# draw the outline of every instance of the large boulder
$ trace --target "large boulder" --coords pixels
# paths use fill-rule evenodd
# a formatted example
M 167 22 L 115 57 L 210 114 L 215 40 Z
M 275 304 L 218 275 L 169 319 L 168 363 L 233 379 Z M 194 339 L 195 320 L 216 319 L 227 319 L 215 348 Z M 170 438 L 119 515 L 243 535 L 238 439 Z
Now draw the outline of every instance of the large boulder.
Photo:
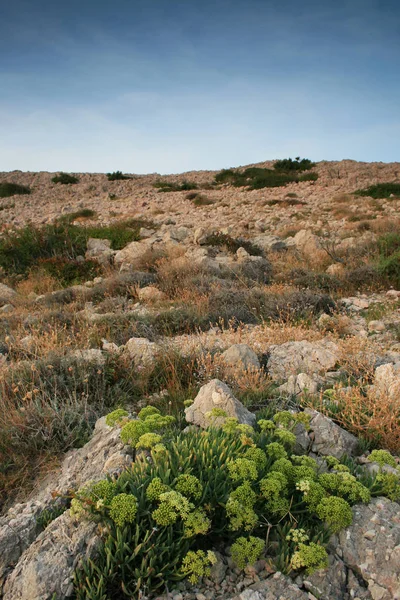
M 285 250 L 288 248 L 286 241 L 275 235 L 266 234 L 262 235 L 258 235 L 251 241 L 260 248 L 266 252 L 273 251 L 275 252 Z
M 358 449 L 358 440 L 355 436 L 338 426 L 329 418 L 315 410 L 307 409 L 304 411 L 311 416 L 310 424 L 312 444 L 312 451 L 318 454 L 327 456 L 332 455 L 339 459 L 345 454 L 350 456 L 356 454 Z
M 273 345 L 269 347 L 269 356 L 267 366 L 268 372 L 274 380 L 287 380 L 290 375 L 295 375 L 301 373 L 309 375 L 324 373 L 329 370 L 333 370 L 339 358 L 340 354 L 338 346 L 327 338 L 316 342 L 301 341 L 289 342 L 279 345 Z
M 353 508 L 353 522 L 351 526 L 339 533 L 339 544 L 336 548 L 336 552 L 343 562 L 368 584 L 368 589 L 373 600 L 398 600 L 400 596 L 400 516 L 399 505 L 385 498 L 375 498 L 367 505 L 358 505 Z
M 394 365 L 389 363 L 377 367 L 375 371 L 374 384 L 373 388 L 371 392 L 384 401 L 385 398 L 391 401 L 399 397 L 400 395 L 400 364 Z
M 217 379 L 213 379 L 201 388 L 192 405 L 185 409 L 186 418 L 187 422 L 192 423 L 201 427 L 205 428 L 210 425 L 210 419 L 207 415 L 212 409 L 217 408 L 224 410 L 228 417 L 234 417 L 238 419 L 239 423 L 253 426 L 256 420 L 256 416 L 245 408 L 241 402 L 235 398 L 230 389 L 226 384 Z M 217 424 L 223 420 L 222 418 L 216 418 L 212 423 Z
M 100 540 L 96 534 L 96 523 L 89 521 L 75 521 L 67 511 L 51 523 L 37 538 L 23 554 L 4 586 L 4 600 L 51 600 L 55 597 L 59 600 L 65 600 L 70 597 L 73 592 L 73 579 L 74 571 L 84 557 L 93 557 Z
M 294 237 L 294 243 L 297 249 L 307 256 L 312 256 L 321 249 L 320 241 L 318 237 L 309 230 L 304 230 L 304 229 L 297 232 Z
M 230 367 L 237 367 L 243 370 L 252 369 L 260 369 L 260 363 L 256 354 L 248 345 L 244 344 L 234 344 L 222 353 L 221 357 L 226 365 Z
M 120 439 L 120 431 L 117 427 L 111 428 L 106 425 L 104 416 L 96 422 L 94 433 L 90 441 L 80 449 L 73 450 L 66 455 L 60 470 L 49 477 L 35 496 L 35 499 L 24 504 L 18 504 L 8 511 L 0 520 L 0 597 L 5 578 L 10 573 L 17 563 L 20 556 L 34 541 L 42 531 L 37 519 L 43 511 L 54 505 L 62 506 L 62 496 L 67 494 L 71 490 L 77 490 L 89 481 L 97 481 L 109 475 L 116 475 L 132 463 L 132 459 L 129 448 L 125 447 Z M 15 581 L 17 576 L 13 576 L 13 582 L 12 591 L 20 585 Z M 53 500 L 53 491 L 57 492 L 59 499 Z M 64 520 L 57 519 L 55 523 L 63 524 Z M 16 595 L 15 599 L 26 597 Z M 9 599 L 14 598 L 10 591 Z M 26 573 L 25 568 L 21 573 Z

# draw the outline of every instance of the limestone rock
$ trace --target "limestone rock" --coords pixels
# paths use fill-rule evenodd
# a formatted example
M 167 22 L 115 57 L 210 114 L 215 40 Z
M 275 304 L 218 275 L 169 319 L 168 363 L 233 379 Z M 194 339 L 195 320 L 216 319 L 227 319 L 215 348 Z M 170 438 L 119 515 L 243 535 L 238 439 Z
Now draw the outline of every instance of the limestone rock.
M 260 369 L 260 363 L 256 354 L 248 345 L 244 344 L 235 344 L 230 346 L 226 351 L 222 353 L 221 358 L 223 359 L 224 363 L 232 367 L 237 366 L 242 369 Z
M 165 293 L 160 290 L 155 286 L 147 286 L 138 290 L 138 296 L 140 301 L 155 302 L 164 300 L 166 296 Z
M 89 238 L 87 244 L 87 250 L 85 254 L 85 258 L 95 260 L 102 264 L 107 264 L 111 262 L 111 260 L 115 253 L 111 248 L 111 240 L 105 239 Z
M 357 505 L 353 507 L 353 522 L 351 526 L 340 532 L 337 552 L 342 558 L 344 562 L 368 584 L 368 589 L 373 600 L 394 600 L 400 598 L 400 518 L 399 505 L 385 498 L 375 498 L 367 505 Z
M 17 298 L 17 294 L 13 289 L 2 283 L 0 283 L 0 305 L 10 303 Z
M 252 241 L 260 248 L 266 252 L 271 251 L 275 252 L 280 251 L 287 250 L 288 246 L 285 240 L 275 235 L 270 235 L 264 234 L 266 235 L 260 235 L 255 237 Z
M 256 420 L 256 416 L 245 408 L 240 401 L 236 399 L 227 385 L 218 379 L 213 379 L 206 385 L 201 388 L 192 405 L 185 409 L 186 421 L 204 428 L 210 424 L 210 419 L 205 415 L 214 408 L 219 408 L 225 411 L 228 417 L 234 417 L 238 419 L 239 423 L 247 424 L 253 426 Z M 218 418 L 212 421 L 216 424 L 223 422 L 223 418 Z
M 116 252 L 114 259 L 114 263 L 119 266 L 121 270 L 125 270 L 134 269 L 140 266 L 141 262 L 146 255 L 149 251 L 151 247 L 145 240 L 141 242 L 133 241 L 126 246 L 122 249 Z
M 146 338 L 138 338 L 134 337 L 129 339 L 125 345 L 125 350 L 129 355 L 133 359 L 137 365 L 146 366 L 151 366 L 154 362 L 157 353 L 160 347 L 155 343 L 150 341 Z
M 375 395 L 392 400 L 396 398 L 400 395 L 400 373 L 393 364 L 389 363 L 380 366 L 376 368 L 374 381 L 373 392 Z
M 304 229 L 297 232 L 294 237 L 294 241 L 296 248 L 302 252 L 303 254 L 311 256 L 315 254 L 316 251 L 320 250 L 319 238 L 309 230 Z
M 68 510 L 51 523 L 38 537 L 23 554 L 12 573 L 8 578 L 4 587 L 4 600 L 52 600 L 53 596 L 60 600 L 65 600 L 73 593 L 73 585 L 72 580 L 75 569 L 83 558 L 93 556 L 99 539 L 96 535 L 96 524 L 89 521 L 73 521 Z
M 306 391 L 311 394 L 315 394 L 319 388 L 319 383 L 315 377 L 310 376 L 305 373 L 300 373 L 298 376 L 291 375 L 286 383 L 282 385 L 278 388 L 279 392 L 284 394 L 295 395 L 301 394 L 302 392 Z
M 327 371 L 333 369 L 339 357 L 339 349 L 337 345 L 330 340 L 324 339 L 316 342 L 300 341 L 290 342 L 280 345 L 272 345 L 269 349 L 269 356 L 267 366 L 269 374 L 276 380 L 287 380 L 290 374 L 304 373 L 310 375 Z
M 229 600 L 309 600 L 310 596 L 299 588 L 290 578 L 284 576 L 280 573 L 273 574 L 273 576 L 266 580 L 251 586 Z
M 305 412 L 311 415 L 310 427 L 313 434 L 313 438 L 312 451 L 326 456 L 331 455 L 339 459 L 345 454 L 350 456 L 356 454 L 358 446 L 358 439 L 354 436 L 334 423 L 331 419 L 312 409 L 306 409 Z

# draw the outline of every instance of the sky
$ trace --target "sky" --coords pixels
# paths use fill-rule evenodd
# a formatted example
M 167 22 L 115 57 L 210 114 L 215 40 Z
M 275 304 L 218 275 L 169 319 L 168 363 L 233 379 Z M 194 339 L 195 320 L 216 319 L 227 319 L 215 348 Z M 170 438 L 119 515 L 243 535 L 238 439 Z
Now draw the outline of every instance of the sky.
M 0 0 L 0 170 L 92 172 L 173 173 L 204 169 L 213 170 L 279 158 L 300 156 L 318 160 L 400 161 L 400 1 L 394 0 L 131 0 Z

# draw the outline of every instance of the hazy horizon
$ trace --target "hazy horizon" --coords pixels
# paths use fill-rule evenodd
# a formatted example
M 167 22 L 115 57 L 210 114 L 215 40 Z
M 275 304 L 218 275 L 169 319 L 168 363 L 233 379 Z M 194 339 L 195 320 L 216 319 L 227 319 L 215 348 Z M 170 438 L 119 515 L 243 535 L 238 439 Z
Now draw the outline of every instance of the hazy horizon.
M 2 91 L 0 102 L 0 170 L 85 172 L 178 173 L 194 170 L 212 170 L 298 155 L 317 161 L 347 159 L 369 162 L 395 162 L 400 160 L 400 84 L 398 73 L 400 54 L 400 5 L 392 0 L 344 0 L 325 6 L 315 0 L 306 0 L 300 5 L 292 0 L 204 1 L 177 0 L 153 2 L 120 0 L 114 3 L 73 0 L 62 6 L 48 0 L 38 0 L 34 5 L 26 0 L 18 0 L 2 8 L 2 21 L 8 25 L 0 41 L 0 72 Z

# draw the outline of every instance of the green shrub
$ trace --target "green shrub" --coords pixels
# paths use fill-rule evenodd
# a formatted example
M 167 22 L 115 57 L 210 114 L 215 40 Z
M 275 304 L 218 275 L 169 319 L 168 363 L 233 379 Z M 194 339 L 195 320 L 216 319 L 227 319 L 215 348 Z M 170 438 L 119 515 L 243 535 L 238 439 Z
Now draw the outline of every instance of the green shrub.
M 87 208 L 83 208 L 83 209 L 70 213 L 68 213 L 59 218 L 58 221 L 60 223 L 71 223 L 75 220 L 79 218 L 91 218 L 96 216 L 96 212 L 91 209 Z
M 0 265 L 9 277 L 16 274 L 25 275 L 33 267 L 37 266 L 38 261 L 50 259 L 56 263 L 55 259 L 64 259 L 66 270 L 73 269 L 74 264 L 67 261 L 74 261 L 79 256 L 85 255 L 88 238 L 103 238 L 111 240 L 111 248 L 117 250 L 122 248 L 127 244 L 140 238 L 139 230 L 142 226 L 149 225 L 148 222 L 134 219 L 105 226 L 93 226 L 85 227 L 69 223 L 71 217 L 67 215 L 61 219 L 58 223 L 41 227 L 30 225 L 18 230 L 10 230 L 4 233 L 0 240 Z M 95 268 L 92 262 L 88 261 L 80 267 L 75 264 L 75 272 L 94 272 Z M 53 263 L 49 261 L 47 268 L 51 269 Z
M 75 176 L 69 175 L 71 174 L 61 172 L 60 174 L 52 178 L 51 181 L 56 184 L 60 183 L 65 185 L 70 184 L 76 184 L 79 182 L 79 178 Z
M 137 454 L 132 468 L 122 473 L 115 482 L 111 501 L 94 504 L 91 490 L 76 493 L 82 504 L 81 515 L 90 514 L 101 520 L 106 529 L 104 544 L 95 560 L 86 560 L 75 575 L 75 592 L 78 599 L 99 600 L 104 597 L 121 599 L 134 597 L 144 586 L 150 593 L 186 576 L 192 584 L 207 573 L 215 558 L 210 551 L 215 544 L 232 544 L 232 559 L 242 568 L 257 561 L 265 551 L 265 537 L 269 539 L 267 558 L 286 574 L 303 568 L 308 574 L 327 565 L 327 554 L 324 547 L 331 535 L 352 522 L 351 504 L 361 500 L 367 502 L 371 492 L 343 464 L 327 461 L 328 471 L 320 475 L 319 465 L 312 457 L 291 455 L 292 431 L 304 417 L 285 411 L 274 415 L 275 427 L 254 428 L 238 424 L 236 419 L 226 418 L 222 428 L 210 427 L 204 431 L 192 429 L 185 433 L 164 433 L 162 449 L 151 449 L 151 460 L 143 453 Z M 143 425 L 153 418 L 164 418 L 158 414 L 149 414 L 144 420 L 132 421 L 136 428 L 138 423 Z M 367 482 L 371 489 L 376 485 L 374 477 L 368 476 Z M 332 484 L 336 479 L 341 483 L 332 490 Z M 118 503 L 118 516 L 112 507 Z M 396 485 L 400 490 L 400 473 Z
M 6 182 L 2 182 L 0 185 L 0 198 L 4 198 L 9 197 L 15 195 L 21 195 L 30 194 L 31 192 L 30 188 L 26 186 L 19 185 L 14 183 Z
M 154 182 L 153 187 L 154 187 L 162 192 L 186 191 L 198 189 L 198 185 L 194 182 L 192 182 L 185 180 L 181 183 L 177 183 L 159 180 L 161 181 Z
M 311 169 L 317 165 L 309 159 L 300 159 L 300 157 L 296 157 L 294 161 L 291 158 L 278 160 L 274 163 L 274 169 L 278 171 L 290 172 L 291 171 L 306 171 Z
M 400 250 L 391 255 L 386 258 L 381 259 L 378 265 L 378 269 L 381 275 L 387 278 L 389 282 L 397 288 L 400 284 Z
M 307 173 L 300 176 L 296 170 L 282 170 L 254 167 L 250 167 L 243 171 L 223 170 L 215 176 L 215 183 L 228 183 L 236 187 L 241 187 L 245 186 L 251 189 L 255 189 L 270 188 L 284 186 L 290 183 L 296 183 L 302 181 L 315 181 L 318 177 L 318 173 Z
M 86 281 L 91 280 L 98 276 L 102 273 L 101 265 L 95 261 L 90 260 L 80 261 L 75 260 L 62 257 L 52 257 L 54 258 L 40 259 L 37 262 L 38 269 L 44 271 L 59 281 L 62 286 L 76 285 Z
M 233 238 L 229 235 L 218 232 L 213 234 L 208 235 L 204 241 L 204 245 L 222 247 L 232 254 L 236 253 L 240 247 L 244 248 L 250 255 L 257 256 L 263 256 L 263 251 L 259 247 L 248 240 L 245 240 L 241 238 Z
M 400 233 L 396 232 L 390 232 L 378 238 L 377 242 L 379 253 L 384 257 L 388 257 L 400 250 Z
M 371 197 L 377 199 L 383 199 L 388 198 L 392 195 L 396 197 L 400 197 L 400 183 L 388 182 L 389 183 L 384 183 L 373 185 L 369 187 L 364 189 L 359 189 L 353 193 L 359 196 L 364 196 Z
M 107 173 L 107 177 L 108 181 L 125 180 L 131 179 L 131 177 L 123 174 L 121 171 L 115 171 L 117 172 Z

